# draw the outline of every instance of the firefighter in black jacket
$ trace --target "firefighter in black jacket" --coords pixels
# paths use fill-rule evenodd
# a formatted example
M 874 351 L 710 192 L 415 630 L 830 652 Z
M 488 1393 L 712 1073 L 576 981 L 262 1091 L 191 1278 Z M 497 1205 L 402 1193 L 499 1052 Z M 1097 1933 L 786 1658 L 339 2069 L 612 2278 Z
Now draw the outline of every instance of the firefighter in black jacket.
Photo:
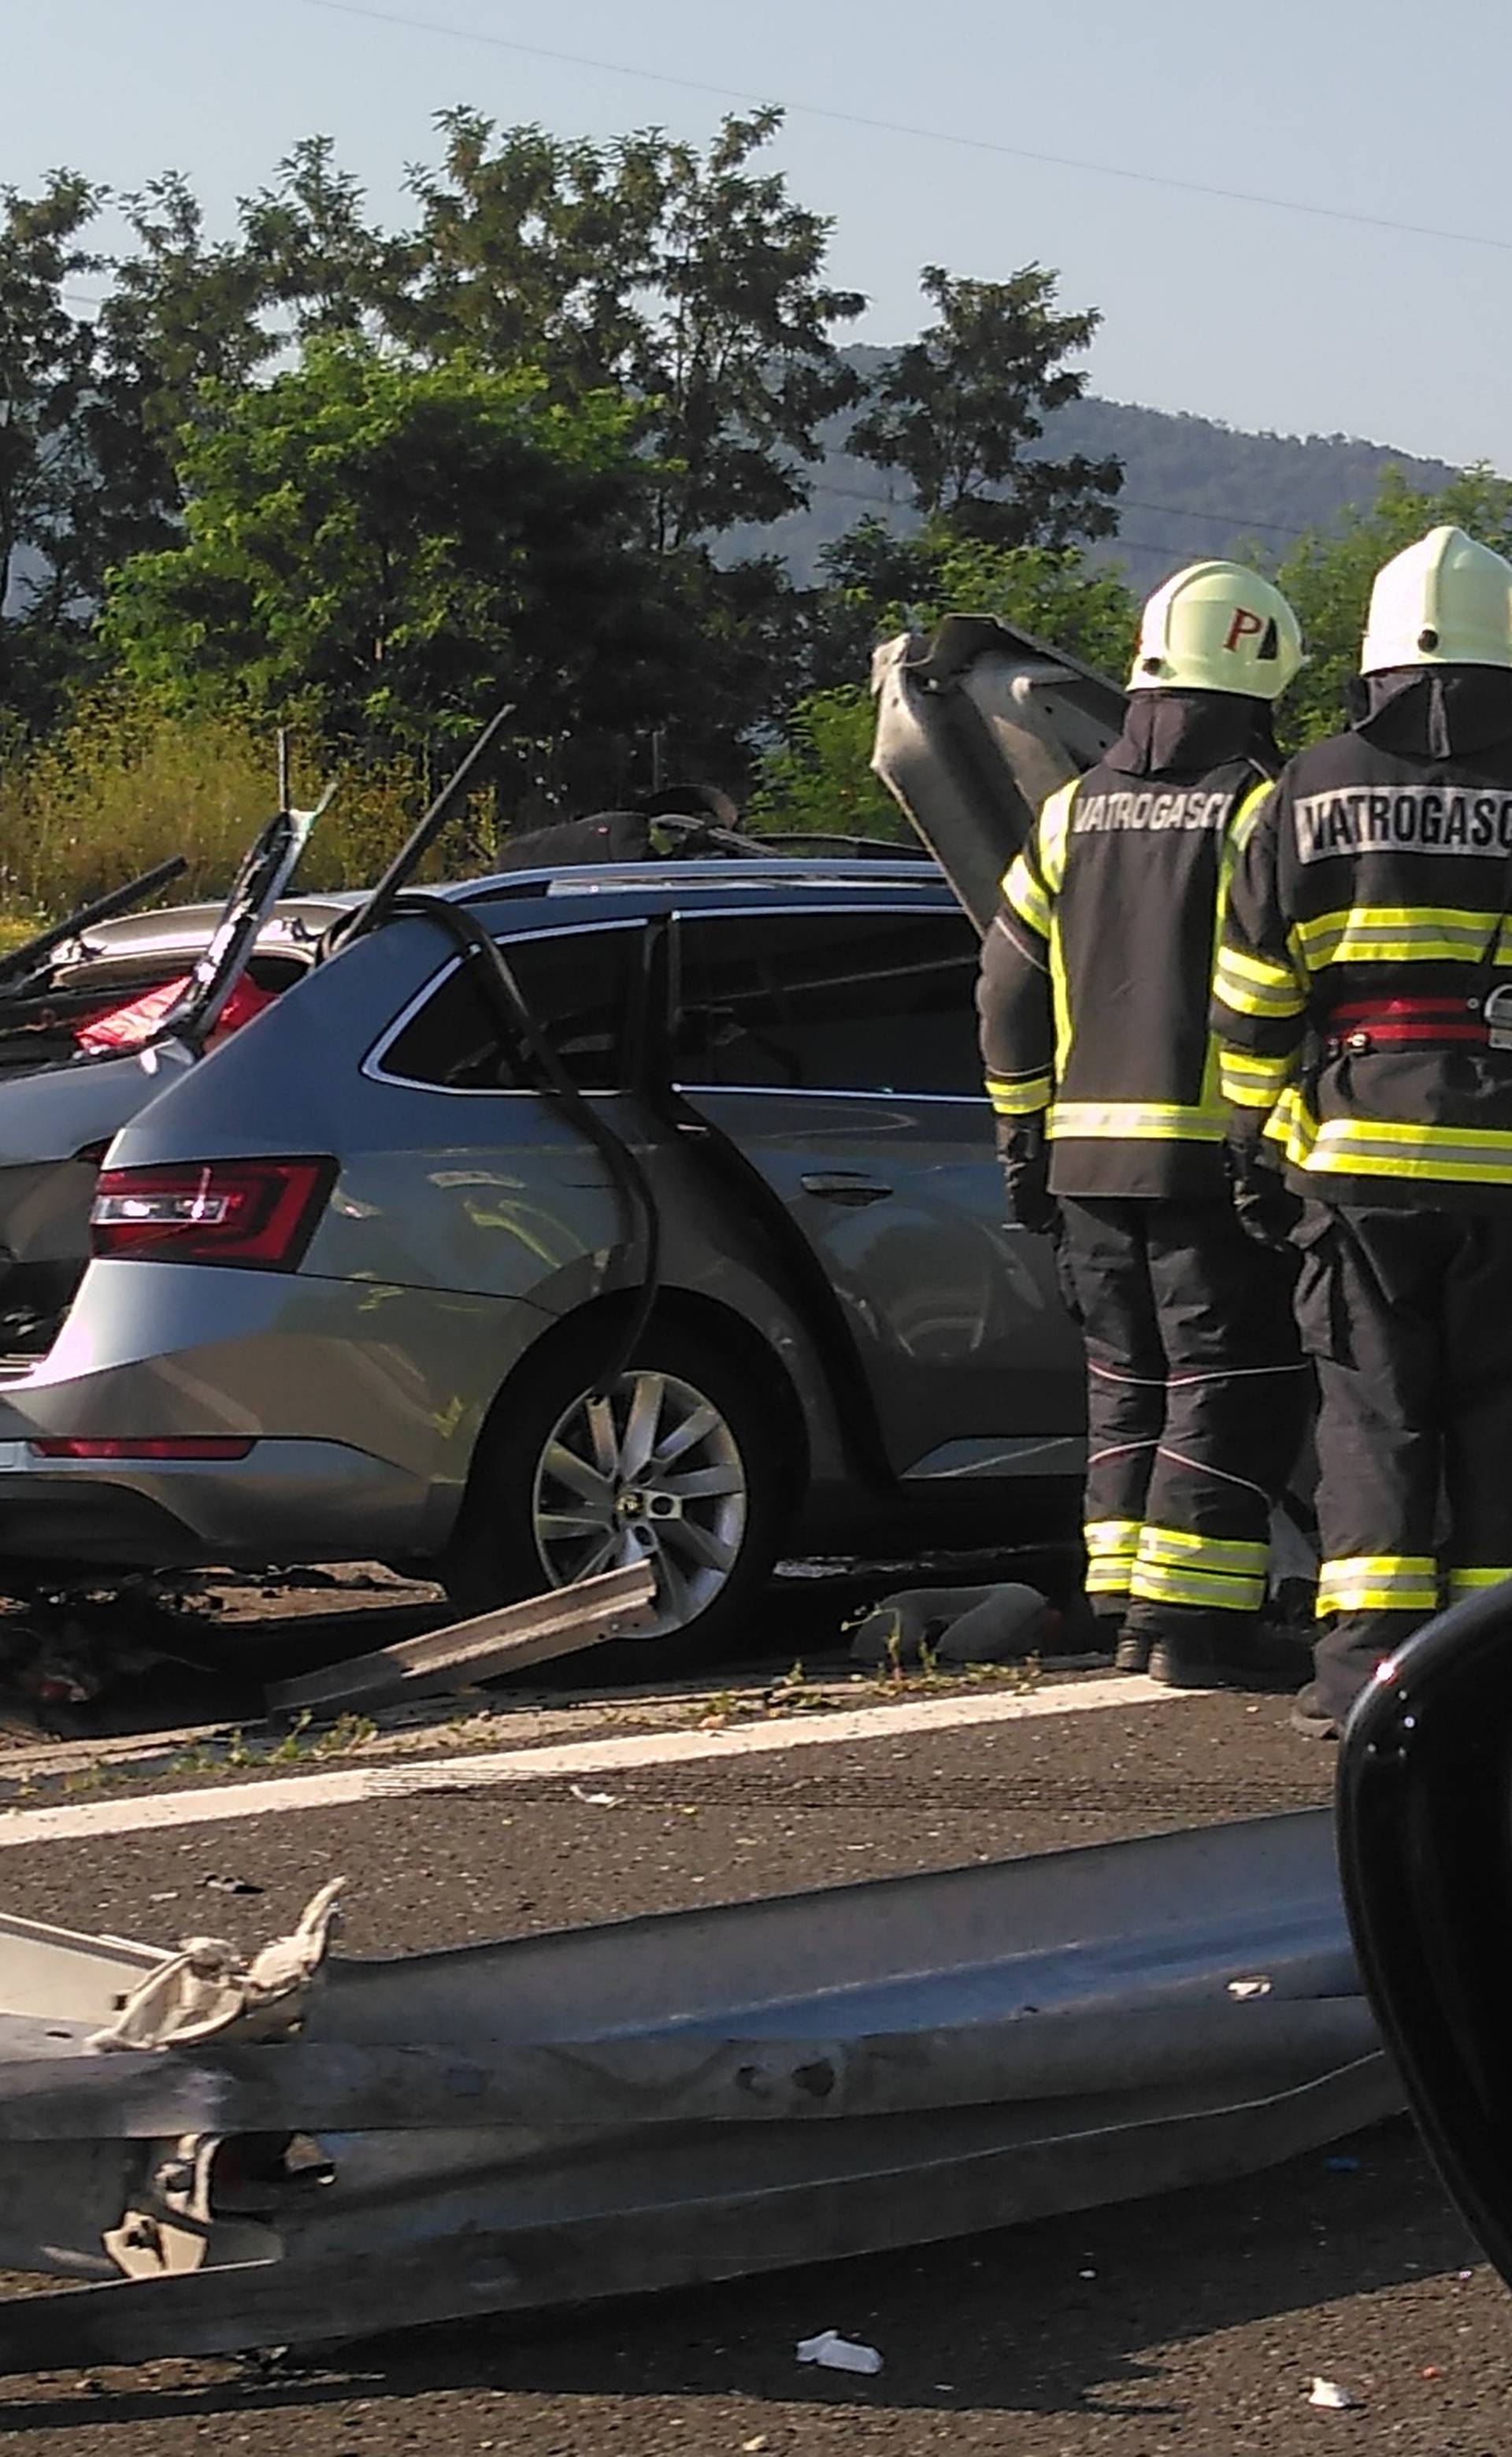
M 1012 1224 L 1055 1234 L 1088 1355 L 1089 1459 L 1085 1512 L 1087 1596 L 1120 1664 L 1187 1687 L 1247 1677 L 1265 1594 L 1270 1514 L 1299 1449 L 1311 1394 L 1291 1317 L 1289 1265 L 1244 1236 L 1226 1181 L 1224 1105 L 1208 1012 L 1220 906 L 1235 852 L 1279 769 L 1270 708 L 1302 661 L 1294 611 L 1269 582 L 1234 564 L 1212 561 L 1178 573 L 1146 606 L 1124 733 L 1095 770 L 1050 798 L 1011 871 L 984 946 L 978 999 L 988 1093 L 997 1113 Z
M 1224 1087 L 1251 1130 L 1241 1172 L 1262 1200 L 1267 1144 L 1305 1200 L 1297 1318 L 1318 1371 L 1321 1569 L 1315 1679 L 1293 1708 L 1298 1729 L 1332 1738 L 1374 1667 L 1440 1605 L 1512 1575 L 1512 565 L 1454 528 L 1441 527 L 1384 567 L 1373 590 L 1354 726 L 1291 761 L 1250 839 L 1232 883 L 1214 987 Z

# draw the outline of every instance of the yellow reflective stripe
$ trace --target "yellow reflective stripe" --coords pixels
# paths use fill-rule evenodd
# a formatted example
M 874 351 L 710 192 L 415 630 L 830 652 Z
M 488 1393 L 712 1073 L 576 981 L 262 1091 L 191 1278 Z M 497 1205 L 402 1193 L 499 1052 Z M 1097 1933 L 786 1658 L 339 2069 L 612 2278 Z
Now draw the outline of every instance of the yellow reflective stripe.
M 1046 1131 L 1050 1139 L 1198 1142 L 1221 1143 L 1227 1127 L 1222 1111 L 1170 1104 L 1057 1102 L 1049 1111 Z
M 1512 1185 L 1512 1132 L 1426 1125 L 1388 1121 L 1338 1118 L 1318 1122 L 1300 1100 L 1295 1099 L 1282 1125 L 1288 1164 L 1309 1173 L 1396 1178 L 1425 1182 Z
M 1335 1612 L 1377 1610 L 1436 1611 L 1440 1600 L 1437 1565 L 1431 1557 L 1359 1557 L 1325 1561 L 1320 1569 L 1316 1609 L 1319 1619 Z
M 1454 1598 L 1497 1587 L 1512 1579 L 1512 1565 L 1482 1568 L 1451 1568 L 1448 1573 L 1449 1595 Z
M 1129 1585 L 1132 1598 L 1145 1601 L 1249 1612 L 1256 1611 L 1264 1601 L 1265 1582 L 1263 1575 L 1245 1575 L 1203 1570 L 1147 1560 L 1141 1556 Z
M 1306 1003 L 1306 991 L 1289 967 L 1247 955 L 1225 944 L 1218 949 L 1214 976 L 1214 994 L 1222 1003 L 1237 1014 L 1256 1017 L 1289 1019 L 1301 1013 Z
M 1003 898 L 1014 915 L 1041 939 L 1048 937 L 1051 915 L 1050 901 L 1022 852 L 1015 859 L 1003 882 Z
M 1085 1546 L 1089 1557 L 1093 1559 L 1114 1555 L 1126 1555 L 1131 1559 L 1137 1552 L 1143 1529 L 1143 1522 L 1130 1519 L 1111 1519 L 1086 1523 L 1083 1530 Z
M 1037 830 L 1041 868 L 1046 887 L 1052 897 L 1059 893 L 1065 878 L 1072 813 L 1080 779 L 1074 779 L 1049 797 L 1042 809 Z
M 1088 1559 L 1085 1586 L 1087 1594 L 1127 1596 L 1142 1530 L 1141 1522 L 1126 1518 L 1087 1522 L 1082 1533 Z
M 1237 1050 L 1224 1043 L 1219 1054 L 1219 1080 L 1223 1097 L 1233 1105 L 1270 1110 L 1284 1088 L 1295 1062 L 1294 1056 L 1274 1057 Z
M 1002 880 L 1002 894 L 1010 910 L 1042 939 L 1049 937 L 1053 900 L 1064 881 L 1071 812 L 1079 779 L 1075 779 L 1046 800 L 1029 843 L 1019 853 Z
M 1310 972 L 1315 973 L 1335 963 L 1417 961 L 1481 961 L 1494 932 L 1498 936 L 1496 962 L 1509 960 L 1507 926 L 1497 914 L 1458 908 L 1412 907 L 1354 907 L 1296 921 L 1293 928 Z
M 1262 1541 L 1216 1538 L 1147 1522 L 1141 1538 L 1140 1559 L 1142 1567 L 1149 1559 L 1188 1564 L 1219 1572 L 1264 1575 L 1268 1559 L 1268 1546 Z
M 1230 873 L 1248 845 L 1261 813 L 1275 791 L 1274 780 L 1265 779 L 1253 789 L 1241 803 L 1231 827 L 1228 842 L 1228 857 L 1227 868 Z
M 1315 1122 L 1311 1119 L 1298 1085 L 1290 1084 L 1281 1093 L 1263 1131 L 1265 1139 L 1280 1146 L 1288 1159 L 1299 1166 L 1304 1165 L 1293 1148 L 1294 1139 L 1301 1150 L 1310 1149 L 1312 1137 L 1315 1132 Z
M 1285 988 L 1295 987 L 1294 977 L 1289 968 L 1267 959 L 1258 958 L 1225 944 L 1219 949 L 1218 961 L 1221 967 L 1232 971 L 1238 977 L 1263 986 L 1270 985 Z
M 1276 1055 L 1239 1049 L 1230 1044 L 1222 1044 L 1220 1052 L 1221 1063 L 1237 1079 L 1272 1084 L 1283 1082 L 1294 1062 L 1292 1055 Z
M 1050 1104 L 1052 1085 L 1048 1072 L 1039 1076 L 1009 1082 L 988 1076 L 985 1085 L 988 1098 L 996 1114 L 1012 1117 L 1037 1113 Z
M 1105 1561 L 1089 1562 L 1084 1584 L 1085 1592 L 1089 1595 L 1113 1595 L 1125 1597 L 1129 1595 L 1133 1564 L 1129 1559 L 1110 1559 Z

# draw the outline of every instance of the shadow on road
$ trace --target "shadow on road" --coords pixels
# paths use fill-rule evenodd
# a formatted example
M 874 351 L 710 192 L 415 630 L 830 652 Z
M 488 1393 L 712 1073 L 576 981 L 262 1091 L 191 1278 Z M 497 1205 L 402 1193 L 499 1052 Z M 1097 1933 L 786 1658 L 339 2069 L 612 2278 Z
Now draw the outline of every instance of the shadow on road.
M 333 2405 L 363 2400 L 371 2445 L 383 2441 L 386 2402 L 478 2392 L 539 2402 L 737 2399 L 812 2407 L 864 2405 L 868 2409 L 1161 2418 L 1170 2372 L 1157 2351 L 1261 2325 L 1268 2362 L 1301 2359 L 1275 2349 L 1310 2343 L 1302 2315 L 1376 2290 L 1451 2278 L 1481 2258 L 1438 2186 L 1416 2136 L 1404 2121 L 1358 2138 L 1342 2157 L 1316 2153 L 1261 2178 L 928 2247 L 638 2301 L 447 2325 L 269 2370 L 252 2364 L 172 2367 L 172 2385 L 116 2370 L 77 2391 L 55 2381 L 0 2404 L 0 2427 L 11 2434 L 176 2420 L 202 2430 L 212 2418 L 277 2411 L 313 2415 Z M 797 2366 L 795 2341 L 830 2325 L 880 2348 L 886 2369 L 871 2382 Z

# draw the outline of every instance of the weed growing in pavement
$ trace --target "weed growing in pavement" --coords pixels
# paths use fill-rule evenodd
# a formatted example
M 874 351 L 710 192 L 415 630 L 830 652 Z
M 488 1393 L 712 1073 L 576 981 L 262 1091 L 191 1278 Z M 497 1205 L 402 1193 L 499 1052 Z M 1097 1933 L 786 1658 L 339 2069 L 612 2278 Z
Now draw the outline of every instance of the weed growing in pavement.
M 947 1691 L 963 1687 L 1000 1687 L 1026 1694 L 1038 1687 L 1045 1675 L 1038 1654 L 1011 1662 L 942 1663 L 937 1649 L 922 1642 L 918 1665 L 903 1663 L 900 1635 L 896 1630 L 889 1637 L 883 1661 L 869 1676 L 871 1684 L 885 1697 L 894 1698 L 909 1694 Z
M 96 1765 L 88 1767 L 70 1771 L 63 1777 L 63 1788 L 66 1794 L 74 1797 L 100 1792 L 107 1788 L 109 1778 L 103 1765 Z
M 238 1726 L 229 1731 L 221 1742 L 185 1752 L 171 1762 L 169 1772 L 216 1774 L 321 1761 L 358 1749 L 376 1736 L 378 1726 L 368 1716 L 345 1712 L 327 1727 L 315 1728 L 312 1713 L 306 1709 L 281 1737 L 266 1743 L 248 1738 Z
M 340 1716 L 327 1731 L 317 1736 L 313 1744 L 313 1753 L 320 1758 L 339 1755 L 362 1745 L 377 1736 L 378 1726 L 372 1719 L 359 1713 L 347 1712 Z
M 744 1702 L 735 1691 L 725 1689 L 712 1694 L 709 1698 L 691 1701 L 688 1711 L 691 1720 L 700 1728 L 714 1728 L 733 1721 L 740 1711 Z

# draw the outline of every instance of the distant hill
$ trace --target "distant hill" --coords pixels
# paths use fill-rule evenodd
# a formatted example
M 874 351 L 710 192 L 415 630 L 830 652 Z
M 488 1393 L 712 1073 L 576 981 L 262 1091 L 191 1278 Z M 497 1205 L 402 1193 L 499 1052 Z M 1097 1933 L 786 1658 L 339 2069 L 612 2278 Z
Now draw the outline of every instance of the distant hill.
M 1185 561 L 1226 553 L 1244 542 L 1277 557 L 1305 527 L 1333 527 L 1348 506 L 1369 507 L 1384 467 L 1398 465 L 1414 484 L 1434 491 L 1456 474 L 1449 465 L 1346 436 L 1288 437 L 1239 430 L 1208 419 L 1090 397 L 1051 416 L 1043 447 L 1050 456 L 1115 454 L 1126 466 L 1119 536 L 1093 552 L 1124 563 L 1133 588 L 1144 593 Z M 907 484 L 851 457 L 843 447 L 849 421 L 833 422 L 827 457 L 814 475 L 811 507 L 765 528 L 733 532 L 729 553 L 779 552 L 801 586 L 816 580 L 821 547 L 872 511 L 904 532 L 915 525 L 905 506 Z M 868 373 L 885 353 L 858 349 L 849 355 Z

